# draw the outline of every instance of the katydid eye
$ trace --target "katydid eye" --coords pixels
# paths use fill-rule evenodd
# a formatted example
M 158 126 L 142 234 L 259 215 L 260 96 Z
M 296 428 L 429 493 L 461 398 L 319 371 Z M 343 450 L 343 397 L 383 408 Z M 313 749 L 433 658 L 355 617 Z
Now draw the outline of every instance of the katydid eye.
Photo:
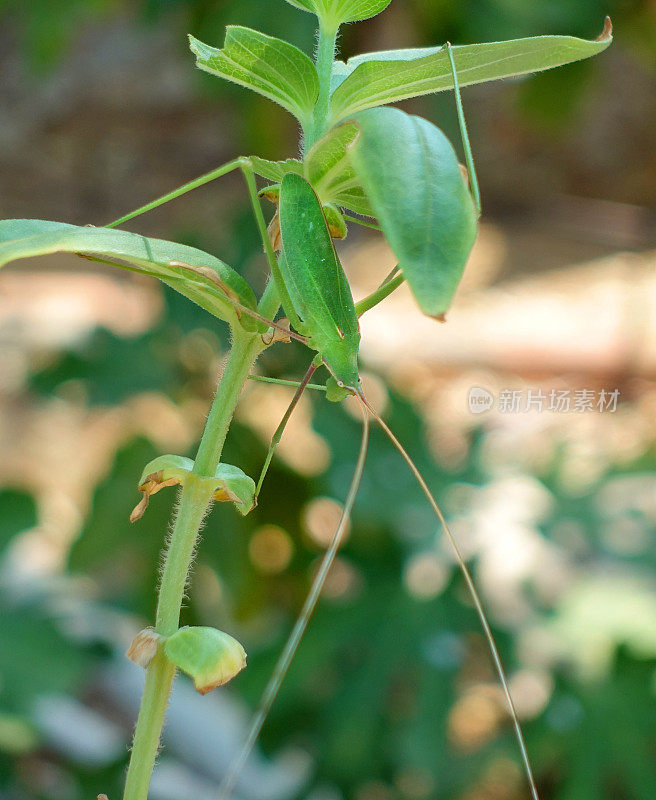
M 344 388 L 345 385 L 343 381 L 339 380 L 337 380 L 337 384 L 339 388 Z

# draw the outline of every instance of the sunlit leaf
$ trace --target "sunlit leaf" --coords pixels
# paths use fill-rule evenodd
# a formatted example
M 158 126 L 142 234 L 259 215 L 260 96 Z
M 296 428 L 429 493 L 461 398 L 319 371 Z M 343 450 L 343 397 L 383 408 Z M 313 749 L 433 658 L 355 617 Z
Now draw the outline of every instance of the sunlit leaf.
M 303 162 L 296 159 L 289 159 L 282 161 L 270 161 L 254 156 L 249 157 L 255 172 L 262 177 L 279 184 L 286 173 L 292 172 L 304 176 L 312 185 L 323 204 L 333 203 L 365 216 L 374 216 L 371 206 L 359 182 L 347 157 L 347 148 L 354 140 L 358 133 L 357 125 L 344 123 L 333 128 L 309 150 Z
M 309 119 L 318 96 L 319 84 L 315 66 L 308 56 L 294 46 L 284 41 L 245 27 L 228 26 L 223 48 L 216 48 L 205 44 L 192 36 L 189 37 L 191 50 L 197 56 L 196 64 L 200 69 L 246 87 L 278 103 L 303 122 Z
M 408 98 L 454 88 L 449 56 L 443 47 L 434 48 L 387 51 L 356 56 L 344 64 L 337 63 L 333 71 L 333 83 L 336 87 L 331 100 L 332 123 L 335 123 L 360 110 L 395 102 Z M 545 70 L 595 55 L 603 51 L 613 41 L 609 21 L 598 40 L 586 40 L 569 36 L 541 36 L 497 42 L 456 46 L 452 49 L 461 86 Z
M 250 156 L 249 159 L 256 174 L 274 182 L 279 183 L 287 172 L 295 172 L 298 174 L 303 174 L 303 163 L 296 159 L 289 159 L 282 161 L 272 161 L 255 156 Z
M 456 154 L 447 138 L 436 126 L 424 119 L 409 115 L 397 109 L 381 108 L 362 112 L 356 118 L 362 132 L 348 153 L 357 175 L 365 189 L 387 239 L 399 262 L 399 266 L 422 310 L 430 316 L 441 316 L 448 308 L 462 275 L 467 258 L 475 240 L 477 216 L 473 201 L 464 182 Z
M 73 225 L 50 221 L 17 219 L 0 221 L 0 268 L 12 260 L 60 252 L 78 253 L 109 260 L 116 266 L 156 277 L 219 318 L 234 323 L 238 315 L 227 297 L 251 309 L 257 308 L 253 290 L 240 275 L 214 256 L 192 247 L 163 240 L 144 237 L 135 233 L 113 229 Z M 256 324 L 247 314 L 241 314 L 242 325 L 252 330 Z
M 377 15 L 388 6 L 391 0 L 287 0 L 293 5 L 301 9 L 315 13 L 327 25 L 335 27 L 342 23 L 366 19 Z
M 333 128 L 309 150 L 304 162 L 305 176 L 315 189 L 322 203 L 334 203 L 364 215 L 373 216 L 373 211 L 348 157 L 348 150 L 358 136 L 359 130 L 355 123 L 345 123 Z

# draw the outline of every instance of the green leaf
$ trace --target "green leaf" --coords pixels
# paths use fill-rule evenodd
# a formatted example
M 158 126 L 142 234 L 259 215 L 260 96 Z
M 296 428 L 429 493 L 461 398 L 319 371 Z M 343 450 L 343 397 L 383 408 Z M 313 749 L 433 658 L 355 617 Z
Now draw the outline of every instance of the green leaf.
M 473 201 L 465 185 L 455 151 L 444 134 L 430 122 L 397 109 L 381 108 L 362 112 L 356 118 L 361 130 L 360 136 L 349 152 L 349 157 L 365 189 L 386 237 L 399 262 L 400 267 L 422 311 L 431 316 L 441 317 L 448 308 L 462 275 L 467 258 L 476 238 L 477 216 Z
M 12 260 L 60 252 L 83 254 L 102 259 L 111 259 L 112 265 L 158 278 L 215 316 L 234 325 L 239 315 L 243 326 L 250 330 L 256 330 L 257 323 L 247 315 L 236 312 L 228 297 L 255 311 L 256 301 L 253 291 L 242 277 L 219 259 L 196 248 L 163 240 L 148 238 L 135 233 L 114 229 L 79 226 L 50 221 L 17 219 L 0 221 L 0 268 Z
M 235 639 L 226 633 L 210 627 L 183 627 L 167 639 L 164 646 L 165 654 L 170 661 L 193 679 L 196 690 L 203 694 L 232 680 L 246 665 L 246 654 L 242 645 Z
M 167 481 L 175 479 L 177 483 L 183 483 L 187 474 L 193 470 L 194 463 L 192 459 L 177 455 L 167 454 L 158 457 L 149 462 L 143 469 L 139 482 L 140 487 L 146 483 L 152 475 L 157 474 L 161 481 Z
M 331 100 L 332 125 L 361 110 L 399 101 L 411 97 L 452 89 L 453 79 L 448 54 L 443 47 L 419 50 L 413 49 L 364 54 L 351 59 L 345 64 L 337 62 L 333 72 L 333 83 L 336 87 Z M 601 38 L 591 41 L 569 36 L 541 36 L 497 42 L 457 46 L 452 47 L 461 86 L 473 84 L 545 70 L 595 55 L 603 51 L 612 42 L 612 30 L 608 21 Z
M 130 521 L 134 522 L 142 517 L 149 503 L 150 496 L 167 487 L 184 484 L 188 477 L 193 472 L 194 462 L 190 458 L 168 454 L 155 458 L 144 467 L 138 485 L 139 491 L 143 493 L 143 498 L 130 515 Z M 195 480 L 207 486 L 214 499 L 219 502 L 233 502 L 242 515 L 247 515 L 254 505 L 255 482 L 239 468 L 230 464 L 220 463 L 217 468 L 213 477 L 194 475 Z
M 228 26 L 223 49 L 209 46 L 189 35 L 191 51 L 196 55 L 196 64 L 200 69 L 246 87 L 278 103 L 304 123 L 310 119 L 319 91 L 319 82 L 315 67 L 310 58 L 296 47 L 284 41 L 245 27 Z
M 254 156 L 249 157 L 255 171 L 258 175 L 278 184 L 286 174 L 291 172 L 304 176 L 312 185 L 323 204 L 333 203 L 365 216 L 373 216 L 373 211 L 347 157 L 347 149 L 358 134 L 357 124 L 344 123 L 333 128 L 311 148 L 303 162 L 296 159 L 289 159 L 282 161 L 270 161 Z
M 374 216 L 371 206 L 348 158 L 348 150 L 359 134 L 359 127 L 354 123 L 344 123 L 333 128 L 309 150 L 304 163 L 305 176 L 317 193 L 322 203 L 334 203 L 366 216 Z
M 345 22 L 350 22 L 367 19 L 380 13 L 388 6 L 391 0 L 287 0 L 293 5 L 301 9 L 315 13 L 321 20 L 331 28 L 336 27 Z
M 271 161 L 255 156 L 250 156 L 249 159 L 256 174 L 268 180 L 279 183 L 287 172 L 294 172 L 298 174 L 303 174 L 303 163 L 296 159 L 289 159 L 282 161 Z
M 239 468 L 230 464 L 220 463 L 215 472 L 214 478 L 207 480 L 214 480 L 216 490 L 214 499 L 224 499 L 233 501 L 241 515 L 246 515 L 253 507 L 255 492 L 255 482 Z M 226 492 L 226 497 L 218 497 L 222 489 Z
M 279 205 L 280 228 L 283 247 L 280 269 L 295 311 L 302 322 L 302 333 L 307 336 L 309 346 L 318 352 L 335 378 L 349 387 L 355 387 L 358 382 L 357 356 L 360 338 L 357 318 L 349 285 L 336 253 L 319 200 L 310 184 L 300 176 L 290 173 L 284 177 L 281 185 Z

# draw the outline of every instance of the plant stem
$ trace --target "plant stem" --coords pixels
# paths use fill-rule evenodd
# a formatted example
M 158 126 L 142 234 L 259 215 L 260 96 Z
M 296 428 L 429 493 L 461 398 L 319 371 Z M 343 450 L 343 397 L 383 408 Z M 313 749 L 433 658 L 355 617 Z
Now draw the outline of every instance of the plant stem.
M 124 800 L 146 800 L 153 767 L 159 745 L 160 735 L 168 702 L 169 695 L 175 672 L 175 668 L 160 649 L 151 661 L 147 670 L 144 691 L 134 737 L 124 792 Z
M 170 636 L 178 629 L 180 611 L 199 530 L 212 500 L 211 492 L 199 478 L 213 475 L 217 468 L 229 426 L 243 386 L 255 361 L 265 346 L 260 336 L 236 329 L 231 352 L 208 417 L 194 466 L 183 487 L 173 529 L 166 554 L 160 587 L 156 618 L 156 632 L 165 637 Z M 169 695 L 175 670 L 160 648 L 148 667 L 143 698 L 137 722 L 123 800 L 147 800 L 149 783 L 158 748 Z M 262 299 L 262 305 L 272 307 L 274 315 L 277 299 L 275 286 L 271 282 Z
M 373 292 L 358 302 L 355 306 L 357 316 L 360 317 L 366 312 L 374 307 L 387 297 L 401 285 L 404 281 L 404 275 L 400 273 L 384 283 Z
M 319 92 L 314 111 L 313 122 L 306 134 L 304 145 L 305 153 L 325 133 L 330 101 L 330 82 L 335 54 L 338 28 L 332 29 L 326 28 L 322 22 L 319 27 L 318 42 L 315 63 L 319 81 Z
M 213 402 L 199 447 L 193 470 L 196 474 L 209 477 L 213 476 L 219 461 L 227 433 L 239 396 L 253 364 L 264 347 L 261 336 L 241 333 L 235 335 L 230 356 Z

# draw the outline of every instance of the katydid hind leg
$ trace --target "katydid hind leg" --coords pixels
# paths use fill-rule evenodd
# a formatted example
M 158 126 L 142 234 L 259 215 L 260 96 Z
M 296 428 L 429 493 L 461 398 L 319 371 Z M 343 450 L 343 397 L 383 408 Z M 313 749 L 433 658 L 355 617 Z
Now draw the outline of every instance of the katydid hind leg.
M 465 118 L 453 49 L 451 45 L 448 41 L 445 46 L 448 54 L 452 71 L 458 118 L 465 156 L 470 185 L 476 208 L 479 216 L 481 215 L 481 204 L 480 193 L 474 161 L 472 152 Z
M 360 393 L 360 399 L 406 462 L 434 512 L 453 549 L 461 572 L 473 602 L 488 644 L 492 659 L 502 688 L 513 725 L 523 764 L 533 800 L 540 800 L 524 737 L 501 658 L 483 605 L 466 562 L 442 512 L 425 479 L 407 451 L 389 427 L 364 396 Z
M 365 463 L 369 437 L 369 416 L 363 408 L 363 420 L 361 441 L 358 457 L 340 519 L 330 545 L 323 558 L 300 613 L 263 693 L 257 708 L 250 722 L 242 747 L 229 769 L 220 787 L 218 800 L 227 800 L 231 793 L 254 745 L 273 704 L 323 589 L 326 579 L 341 545 L 355 500 L 357 496 Z
M 272 437 L 262 470 L 256 487 L 255 498 L 255 502 L 257 502 L 263 483 L 271 463 L 275 450 L 281 439 L 287 424 L 303 393 L 307 387 L 311 379 L 317 368 L 314 363 L 312 363 L 300 383 L 281 421 Z
M 242 158 L 237 158 L 218 167 L 190 181 L 162 196 L 107 224 L 105 227 L 112 228 L 116 227 L 151 210 L 155 209 L 187 193 L 240 168 L 243 160 Z
M 302 381 L 275 378 L 254 374 L 248 376 L 249 380 L 268 384 L 285 386 L 294 388 L 298 388 L 301 384 Z M 325 393 L 327 390 L 326 386 L 317 384 L 308 383 L 305 388 L 311 390 L 320 391 Z
M 189 192 L 238 169 L 243 172 L 253 213 L 270 269 L 283 300 L 288 300 L 284 282 L 271 244 L 268 236 L 266 224 L 258 197 L 252 165 L 248 158 L 240 157 L 208 172 L 160 197 L 109 223 L 105 227 L 114 228 L 147 212 L 155 209 Z M 300 322 L 293 309 L 291 301 L 285 303 L 285 312 L 289 314 L 292 322 L 298 330 Z
M 241 169 L 245 179 L 251 204 L 269 266 L 285 312 L 296 329 L 300 330 L 302 325 L 289 296 L 268 232 L 256 186 L 254 171 L 251 164 L 248 160 L 244 160 Z

